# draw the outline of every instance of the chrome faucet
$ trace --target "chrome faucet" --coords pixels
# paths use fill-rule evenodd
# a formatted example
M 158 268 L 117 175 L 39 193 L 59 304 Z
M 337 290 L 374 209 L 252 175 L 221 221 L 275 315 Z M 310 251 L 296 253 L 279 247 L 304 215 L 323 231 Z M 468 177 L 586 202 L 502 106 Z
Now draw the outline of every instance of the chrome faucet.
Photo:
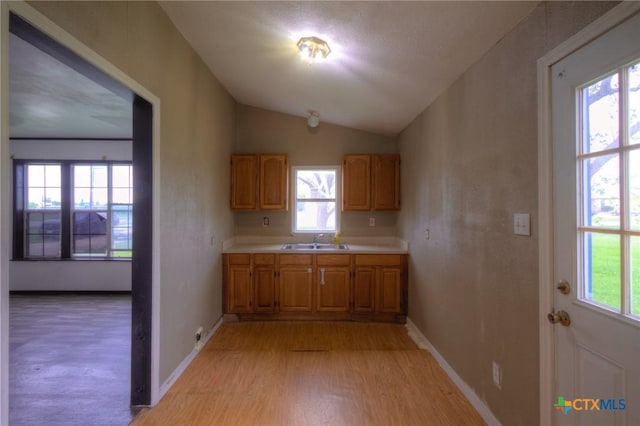
M 313 244 L 314 248 L 316 248 L 318 243 L 319 238 L 324 236 L 324 234 L 320 233 L 318 234 L 314 234 L 313 240 Z

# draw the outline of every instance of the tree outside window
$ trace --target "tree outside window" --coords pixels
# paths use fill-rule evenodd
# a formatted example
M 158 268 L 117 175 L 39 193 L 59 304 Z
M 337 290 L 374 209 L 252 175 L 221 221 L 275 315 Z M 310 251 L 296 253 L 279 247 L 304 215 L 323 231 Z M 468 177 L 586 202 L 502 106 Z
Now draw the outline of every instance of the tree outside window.
M 299 167 L 294 169 L 295 193 L 295 206 L 293 231 L 299 233 L 334 232 L 338 231 L 337 190 L 336 185 L 338 173 L 338 167 L 308 168 Z

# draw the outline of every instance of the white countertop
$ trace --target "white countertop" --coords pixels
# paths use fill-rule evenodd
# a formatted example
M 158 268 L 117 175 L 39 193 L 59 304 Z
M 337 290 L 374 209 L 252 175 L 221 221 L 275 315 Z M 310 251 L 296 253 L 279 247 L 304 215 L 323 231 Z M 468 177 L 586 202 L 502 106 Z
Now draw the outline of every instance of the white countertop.
M 223 243 L 223 253 L 307 253 L 320 254 L 327 253 L 361 254 L 366 253 L 373 254 L 377 253 L 382 254 L 404 254 L 408 253 L 408 243 L 401 239 L 390 237 L 340 237 L 340 243 L 348 246 L 348 250 L 336 249 L 283 250 L 282 245 L 289 243 L 311 243 L 311 237 L 258 237 L 242 236 L 230 239 Z M 325 237 L 320 242 L 326 242 Z

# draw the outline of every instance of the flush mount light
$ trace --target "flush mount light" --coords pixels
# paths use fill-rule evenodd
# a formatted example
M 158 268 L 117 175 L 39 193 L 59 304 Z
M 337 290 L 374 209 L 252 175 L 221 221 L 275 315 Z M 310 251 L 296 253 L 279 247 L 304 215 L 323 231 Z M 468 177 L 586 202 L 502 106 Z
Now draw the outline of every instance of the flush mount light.
M 309 114 L 311 115 L 308 117 L 307 123 L 309 127 L 314 128 L 318 126 L 320 121 L 319 119 L 319 115 L 317 112 L 313 111 Z
M 317 37 L 312 36 L 310 37 L 303 37 L 298 41 L 297 45 L 299 49 L 304 60 L 308 61 L 310 63 L 317 62 L 325 58 L 330 54 L 331 50 L 327 42 Z

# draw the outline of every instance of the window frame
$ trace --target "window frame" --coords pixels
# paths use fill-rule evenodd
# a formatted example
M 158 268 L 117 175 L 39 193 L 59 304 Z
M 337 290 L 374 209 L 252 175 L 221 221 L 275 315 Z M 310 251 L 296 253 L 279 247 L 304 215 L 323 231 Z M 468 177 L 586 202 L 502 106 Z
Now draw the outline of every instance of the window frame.
M 632 61 L 608 71 L 575 88 L 576 109 L 575 113 L 579 124 L 575 148 L 576 174 L 577 274 L 577 301 L 593 308 L 630 321 L 636 324 L 640 323 L 640 314 L 633 311 L 634 295 L 632 291 L 632 239 L 639 237 L 640 233 L 631 222 L 630 212 L 631 206 L 631 185 L 630 162 L 631 154 L 640 152 L 640 144 L 631 142 L 631 136 L 629 126 L 629 74 L 631 67 L 640 65 L 640 59 L 636 58 Z M 589 117 L 588 105 L 585 100 L 585 96 L 590 86 L 612 76 L 618 77 L 618 127 L 617 146 L 594 149 L 587 147 L 589 136 L 585 123 Z M 589 165 L 592 160 L 610 157 L 616 156 L 617 168 L 618 222 L 616 227 L 592 223 L 591 200 L 592 185 L 588 179 L 592 177 Z M 616 236 L 618 240 L 618 258 L 619 288 L 619 306 L 614 306 L 596 298 L 593 288 L 592 266 L 593 237 Z
M 341 218 L 341 197 L 342 193 L 341 176 L 341 165 L 310 165 L 308 166 L 291 166 L 291 173 L 292 175 L 291 180 L 292 184 L 291 199 L 292 212 L 291 217 L 291 235 L 305 235 L 327 233 L 333 233 L 340 232 Z M 335 230 L 297 230 L 297 204 L 298 200 L 297 193 L 297 175 L 298 171 L 314 171 L 312 170 L 325 171 L 335 171 L 335 198 L 331 199 L 321 199 L 327 201 L 335 201 L 335 208 L 334 212 L 335 218 Z M 317 199 L 302 199 L 306 201 L 313 201 Z
M 133 161 L 83 160 L 53 160 L 13 159 L 13 235 L 12 260 L 36 261 L 79 260 L 103 260 L 131 261 L 132 256 L 119 256 L 115 253 L 124 251 L 113 248 L 111 218 L 114 210 L 112 200 L 113 185 L 112 178 L 112 166 L 125 165 L 133 167 Z M 26 214 L 33 210 L 28 209 L 28 185 L 26 174 L 28 165 L 59 165 L 61 170 L 61 204 L 60 213 L 60 248 L 58 256 L 27 256 L 27 249 L 26 245 L 27 231 Z M 108 196 L 108 202 L 104 210 L 108 215 L 106 236 L 107 242 L 107 249 L 105 254 L 75 254 L 73 248 L 73 212 L 92 212 L 96 209 L 76 210 L 74 204 L 74 199 L 73 169 L 75 165 L 106 165 L 108 172 L 107 190 Z M 130 176 L 131 192 L 133 192 L 133 170 Z M 133 210 L 133 196 L 132 194 L 130 207 L 131 215 Z M 122 202 L 116 205 L 123 206 Z M 133 231 L 132 224 L 129 228 Z

